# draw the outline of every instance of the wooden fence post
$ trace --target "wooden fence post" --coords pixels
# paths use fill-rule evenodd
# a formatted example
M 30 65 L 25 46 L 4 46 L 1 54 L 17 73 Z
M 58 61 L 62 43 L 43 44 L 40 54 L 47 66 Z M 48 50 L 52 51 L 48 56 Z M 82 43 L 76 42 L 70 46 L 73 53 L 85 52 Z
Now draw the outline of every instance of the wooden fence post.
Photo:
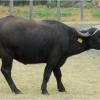
M 84 21 L 84 0 L 80 0 L 80 20 L 83 21 Z
M 13 0 L 9 0 L 9 11 L 8 11 L 10 15 L 13 15 L 14 7 L 14 1 Z
M 29 19 L 32 19 L 32 15 L 33 5 L 33 0 L 29 0 Z
M 61 16 L 60 7 L 60 0 L 57 0 L 57 20 L 60 21 L 61 20 Z

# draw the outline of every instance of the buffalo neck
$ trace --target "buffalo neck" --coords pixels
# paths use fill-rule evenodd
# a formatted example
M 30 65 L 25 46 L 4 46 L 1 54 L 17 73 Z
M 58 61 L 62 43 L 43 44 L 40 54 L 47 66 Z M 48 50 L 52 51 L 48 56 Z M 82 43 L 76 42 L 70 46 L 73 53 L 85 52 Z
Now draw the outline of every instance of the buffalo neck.
M 83 42 L 81 43 L 77 41 L 77 39 L 73 41 L 70 42 L 74 42 L 70 44 L 69 47 L 68 53 L 69 55 L 70 56 L 81 53 L 90 49 L 90 47 L 89 47 L 87 42 L 86 39 L 85 39 L 81 37 L 83 40 Z

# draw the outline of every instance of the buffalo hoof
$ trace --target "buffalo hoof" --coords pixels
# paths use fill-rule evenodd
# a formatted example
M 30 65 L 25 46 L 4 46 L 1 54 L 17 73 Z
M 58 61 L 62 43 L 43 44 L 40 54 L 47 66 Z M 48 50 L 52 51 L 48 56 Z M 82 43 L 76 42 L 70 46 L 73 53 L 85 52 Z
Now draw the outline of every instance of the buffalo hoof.
M 22 94 L 22 92 L 18 89 L 17 89 L 13 91 L 15 92 L 13 93 L 18 94 Z
M 65 88 L 63 87 L 62 87 L 57 90 L 60 92 L 66 92 Z
M 43 93 L 41 94 L 45 95 L 49 95 L 48 91 L 46 90 L 45 90 L 41 92 Z

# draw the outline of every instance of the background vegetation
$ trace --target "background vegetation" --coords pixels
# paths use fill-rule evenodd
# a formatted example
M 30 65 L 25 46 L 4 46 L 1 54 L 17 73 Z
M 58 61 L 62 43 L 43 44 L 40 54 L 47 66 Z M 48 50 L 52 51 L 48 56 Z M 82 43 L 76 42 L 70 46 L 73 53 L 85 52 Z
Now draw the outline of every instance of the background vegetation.
M 33 16 L 33 19 L 56 19 L 57 17 L 57 0 L 33 0 L 33 8 L 32 12 Z M 80 4 L 79 0 L 74 0 L 76 1 L 70 0 L 61 0 L 61 13 L 60 11 L 61 17 L 61 21 L 69 22 L 69 21 L 73 22 L 80 21 Z M 100 5 L 100 1 L 98 0 L 85 0 L 84 3 L 84 21 L 99 21 L 100 17 L 100 8 L 99 10 Z M 29 0 L 22 0 L 20 1 L 14 0 L 14 15 L 26 18 L 29 18 Z M 0 0 L 0 17 L 4 16 L 8 14 L 9 2 L 9 0 L 5 1 L 7 0 Z
M 57 15 L 57 9 L 55 7 L 51 8 L 49 8 L 45 6 L 40 5 L 38 6 L 33 6 L 33 12 L 32 10 L 33 15 L 33 19 L 54 19 L 52 20 L 56 19 Z M 66 8 L 65 7 L 61 8 L 61 21 L 66 22 L 75 22 L 80 21 L 80 8 L 74 8 L 70 7 Z M 85 8 L 84 11 L 84 21 L 100 21 L 100 9 L 98 8 Z M 29 6 L 25 5 L 23 6 L 15 6 L 14 9 L 14 15 L 17 16 L 25 18 L 29 18 Z M 8 13 L 8 6 L 2 6 L 1 4 L 0 9 L 0 17 L 6 16 Z
M 47 5 L 47 7 L 56 7 L 57 1 L 58 0 L 33 0 L 33 5 Z M 75 1 L 71 0 L 60 0 L 61 4 L 61 7 L 70 7 L 68 6 L 73 7 L 74 7 L 74 5 L 79 4 L 80 0 L 73 0 Z M 18 5 L 16 6 L 21 5 L 28 5 L 29 4 L 29 0 L 24 0 L 18 1 L 20 0 L 14 0 L 14 5 Z M 85 3 L 89 4 L 89 3 L 91 4 L 88 6 L 92 7 L 90 5 L 97 5 L 98 2 L 100 2 L 99 0 L 84 0 Z M 7 5 L 9 4 L 9 0 L 0 0 L 0 4 Z M 78 6 L 80 5 L 76 5 Z

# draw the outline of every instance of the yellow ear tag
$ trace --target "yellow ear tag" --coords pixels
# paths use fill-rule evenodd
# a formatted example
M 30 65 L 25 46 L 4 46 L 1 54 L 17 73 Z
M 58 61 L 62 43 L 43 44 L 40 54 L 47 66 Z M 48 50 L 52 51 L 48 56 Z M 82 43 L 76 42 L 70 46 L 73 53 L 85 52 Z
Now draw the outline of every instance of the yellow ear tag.
M 83 43 L 83 39 L 82 38 L 78 38 L 77 41 L 82 44 Z

